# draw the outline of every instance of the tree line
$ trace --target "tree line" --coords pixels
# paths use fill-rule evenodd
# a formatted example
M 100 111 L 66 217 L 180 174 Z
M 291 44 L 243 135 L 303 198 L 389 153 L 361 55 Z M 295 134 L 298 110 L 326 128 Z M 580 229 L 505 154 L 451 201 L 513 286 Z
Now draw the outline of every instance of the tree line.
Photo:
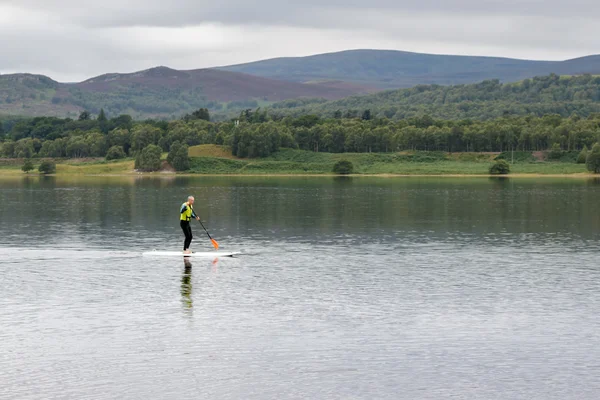
M 399 120 L 425 114 L 442 119 L 494 119 L 509 115 L 514 116 L 557 114 L 567 117 L 574 113 L 583 117 L 600 112 L 600 77 L 589 75 L 568 77 L 553 74 L 511 83 L 502 83 L 498 80 L 487 80 L 480 83 L 448 86 L 436 85 L 418 85 L 411 88 L 379 92 L 371 95 L 354 96 L 334 101 L 326 101 L 322 99 L 293 99 L 269 105 L 271 112 L 279 116 L 299 116 L 309 114 L 316 114 L 322 117 L 352 118 L 361 116 L 365 110 L 370 110 L 373 117 Z
M 157 146 L 164 152 L 170 151 L 173 143 L 190 146 L 201 144 L 230 145 L 233 154 L 239 157 L 266 157 L 282 148 L 295 148 L 317 152 L 393 152 L 407 150 L 462 152 L 543 151 L 554 147 L 564 151 L 579 151 L 585 147 L 590 148 L 600 140 L 600 114 L 592 114 L 585 118 L 574 114 L 569 117 L 552 114 L 541 116 L 507 116 L 485 121 L 467 119 L 453 120 L 439 119 L 426 115 L 402 119 L 398 121 L 375 117 L 365 112 L 358 118 L 324 118 L 318 115 L 304 115 L 297 117 L 279 117 L 261 109 L 244 111 L 235 119 L 224 122 L 211 122 L 207 110 L 200 110 L 173 122 L 152 120 L 134 121 L 128 114 L 108 118 L 102 110 L 96 117 L 84 111 L 77 120 L 50 117 L 20 118 L 13 121 L 4 120 L 0 146 L 0 156 L 18 158 L 42 157 L 61 158 L 107 157 L 111 159 L 136 156 L 149 145 Z

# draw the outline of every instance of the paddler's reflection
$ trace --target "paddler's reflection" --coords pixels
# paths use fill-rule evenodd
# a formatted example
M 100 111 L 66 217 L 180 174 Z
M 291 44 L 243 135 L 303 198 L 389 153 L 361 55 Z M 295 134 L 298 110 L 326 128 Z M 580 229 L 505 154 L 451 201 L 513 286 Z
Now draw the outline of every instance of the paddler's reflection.
M 182 276 L 181 285 L 182 305 L 187 309 L 191 311 L 193 306 L 192 293 L 192 283 L 191 279 L 192 269 L 192 265 L 189 259 L 186 256 L 184 259 L 184 272 Z

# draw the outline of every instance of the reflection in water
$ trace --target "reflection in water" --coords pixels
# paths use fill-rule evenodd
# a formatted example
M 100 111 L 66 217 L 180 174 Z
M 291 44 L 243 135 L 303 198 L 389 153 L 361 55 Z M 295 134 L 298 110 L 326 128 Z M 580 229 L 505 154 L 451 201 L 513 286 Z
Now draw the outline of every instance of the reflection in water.
M 257 399 L 319 398 L 403 400 L 422 399 L 597 399 L 599 390 L 600 309 L 600 181 L 567 179 L 341 178 L 201 177 L 166 179 L 119 177 L 0 178 L 0 398 L 36 400 L 42 392 L 45 398 L 148 398 Z M 233 260 L 211 258 L 183 259 L 145 258 L 140 269 L 140 249 L 180 249 L 177 203 L 190 193 L 196 194 L 203 219 L 227 249 L 243 249 L 244 256 Z M 19 212 L 33 196 L 36 200 L 35 226 L 29 213 Z M 35 243 L 30 252 L 21 249 L 35 230 Z
M 334 176 L 333 179 L 334 182 L 338 184 L 352 184 L 353 182 L 353 177 L 347 176 Z
M 496 189 L 508 187 L 508 184 L 512 182 L 511 181 L 509 177 L 505 176 L 492 176 L 488 178 L 490 183 L 492 183 Z
M 218 237 L 241 237 L 249 235 L 279 240 L 282 235 L 310 240 L 331 238 L 337 235 L 383 234 L 388 239 L 401 233 L 426 232 L 428 237 L 487 232 L 503 232 L 519 234 L 554 232 L 596 238 L 600 229 L 600 219 L 588 217 L 598 215 L 600 184 L 598 180 L 566 178 L 558 179 L 496 178 L 412 178 L 400 179 L 367 177 L 299 178 L 178 177 L 170 180 L 164 179 L 102 178 L 26 177 L 22 179 L 0 179 L 0 221 L 7 223 L 3 228 L 4 237 L 19 242 L 28 239 L 21 227 L 27 221 L 22 214 L 13 212 L 26 202 L 31 190 L 35 190 L 44 214 L 39 221 L 50 229 L 38 232 L 38 243 L 59 242 L 67 230 L 74 232 L 76 237 L 86 237 L 86 246 L 104 246 L 104 234 L 114 235 L 134 246 L 138 244 L 141 237 L 148 238 L 147 247 L 171 245 L 179 247 L 180 233 L 173 207 L 181 197 L 195 192 L 203 218 Z M 83 198 L 87 207 L 78 207 Z M 98 233 L 91 236 L 91 229 Z
M 192 272 L 192 265 L 190 260 L 186 257 L 184 260 L 184 271 L 182 277 L 181 284 L 181 288 L 182 304 L 185 310 L 191 314 L 193 306 L 192 293 L 192 284 L 191 280 Z
M 192 292 L 193 288 L 192 279 L 192 265 L 191 261 L 189 257 L 184 257 L 184 268 L 181 280 L 181 289 L 180 287 L 182 305 L 187 314 L 192 314 L 193 305 Z M 213 273 L 218 273 L 218 265 L 219 259 L 215 258 L 211 263 L 211 269 Z

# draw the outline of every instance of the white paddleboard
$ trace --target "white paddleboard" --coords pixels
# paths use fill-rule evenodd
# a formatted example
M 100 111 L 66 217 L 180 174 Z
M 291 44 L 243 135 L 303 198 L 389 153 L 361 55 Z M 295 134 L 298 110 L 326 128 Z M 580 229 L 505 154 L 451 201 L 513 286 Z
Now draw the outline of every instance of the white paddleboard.
M 204 252 L 194 252 L 189 254 L 185 254 L 181 251 L 152 251 L 150 252 L 145 252 L 141 255 L 148 257 L 159 257 L 180 256 L 187 257 L 205 257 L 209 258 L 224 257 L 232 257 L 238 254 L 242 254 L 239 252 L 226 252 L 222 251 Z

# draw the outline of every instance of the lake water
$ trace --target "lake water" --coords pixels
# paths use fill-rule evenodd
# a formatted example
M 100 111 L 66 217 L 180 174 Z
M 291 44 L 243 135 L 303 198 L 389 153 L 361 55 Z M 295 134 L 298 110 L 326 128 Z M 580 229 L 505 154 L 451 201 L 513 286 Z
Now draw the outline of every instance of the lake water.
M 600 181 L 575 179 L 303 178 L 197 177 L 157 178 L 31 178 L 0 178 L 0 399 L 391 399 L 598 399 L 600 386 Z M 224 250 L 241 250 L 243 255 L 234 259 L 212 259 L 148 258 L 140 255 L 147 250 L 179 250 L 184 238 L 178 224 L 178 208 L 189 193 L 195 195 L 197 207 L 208 229 Z M 209 252 L 211 245 L 198 223 L 192 249 Z

